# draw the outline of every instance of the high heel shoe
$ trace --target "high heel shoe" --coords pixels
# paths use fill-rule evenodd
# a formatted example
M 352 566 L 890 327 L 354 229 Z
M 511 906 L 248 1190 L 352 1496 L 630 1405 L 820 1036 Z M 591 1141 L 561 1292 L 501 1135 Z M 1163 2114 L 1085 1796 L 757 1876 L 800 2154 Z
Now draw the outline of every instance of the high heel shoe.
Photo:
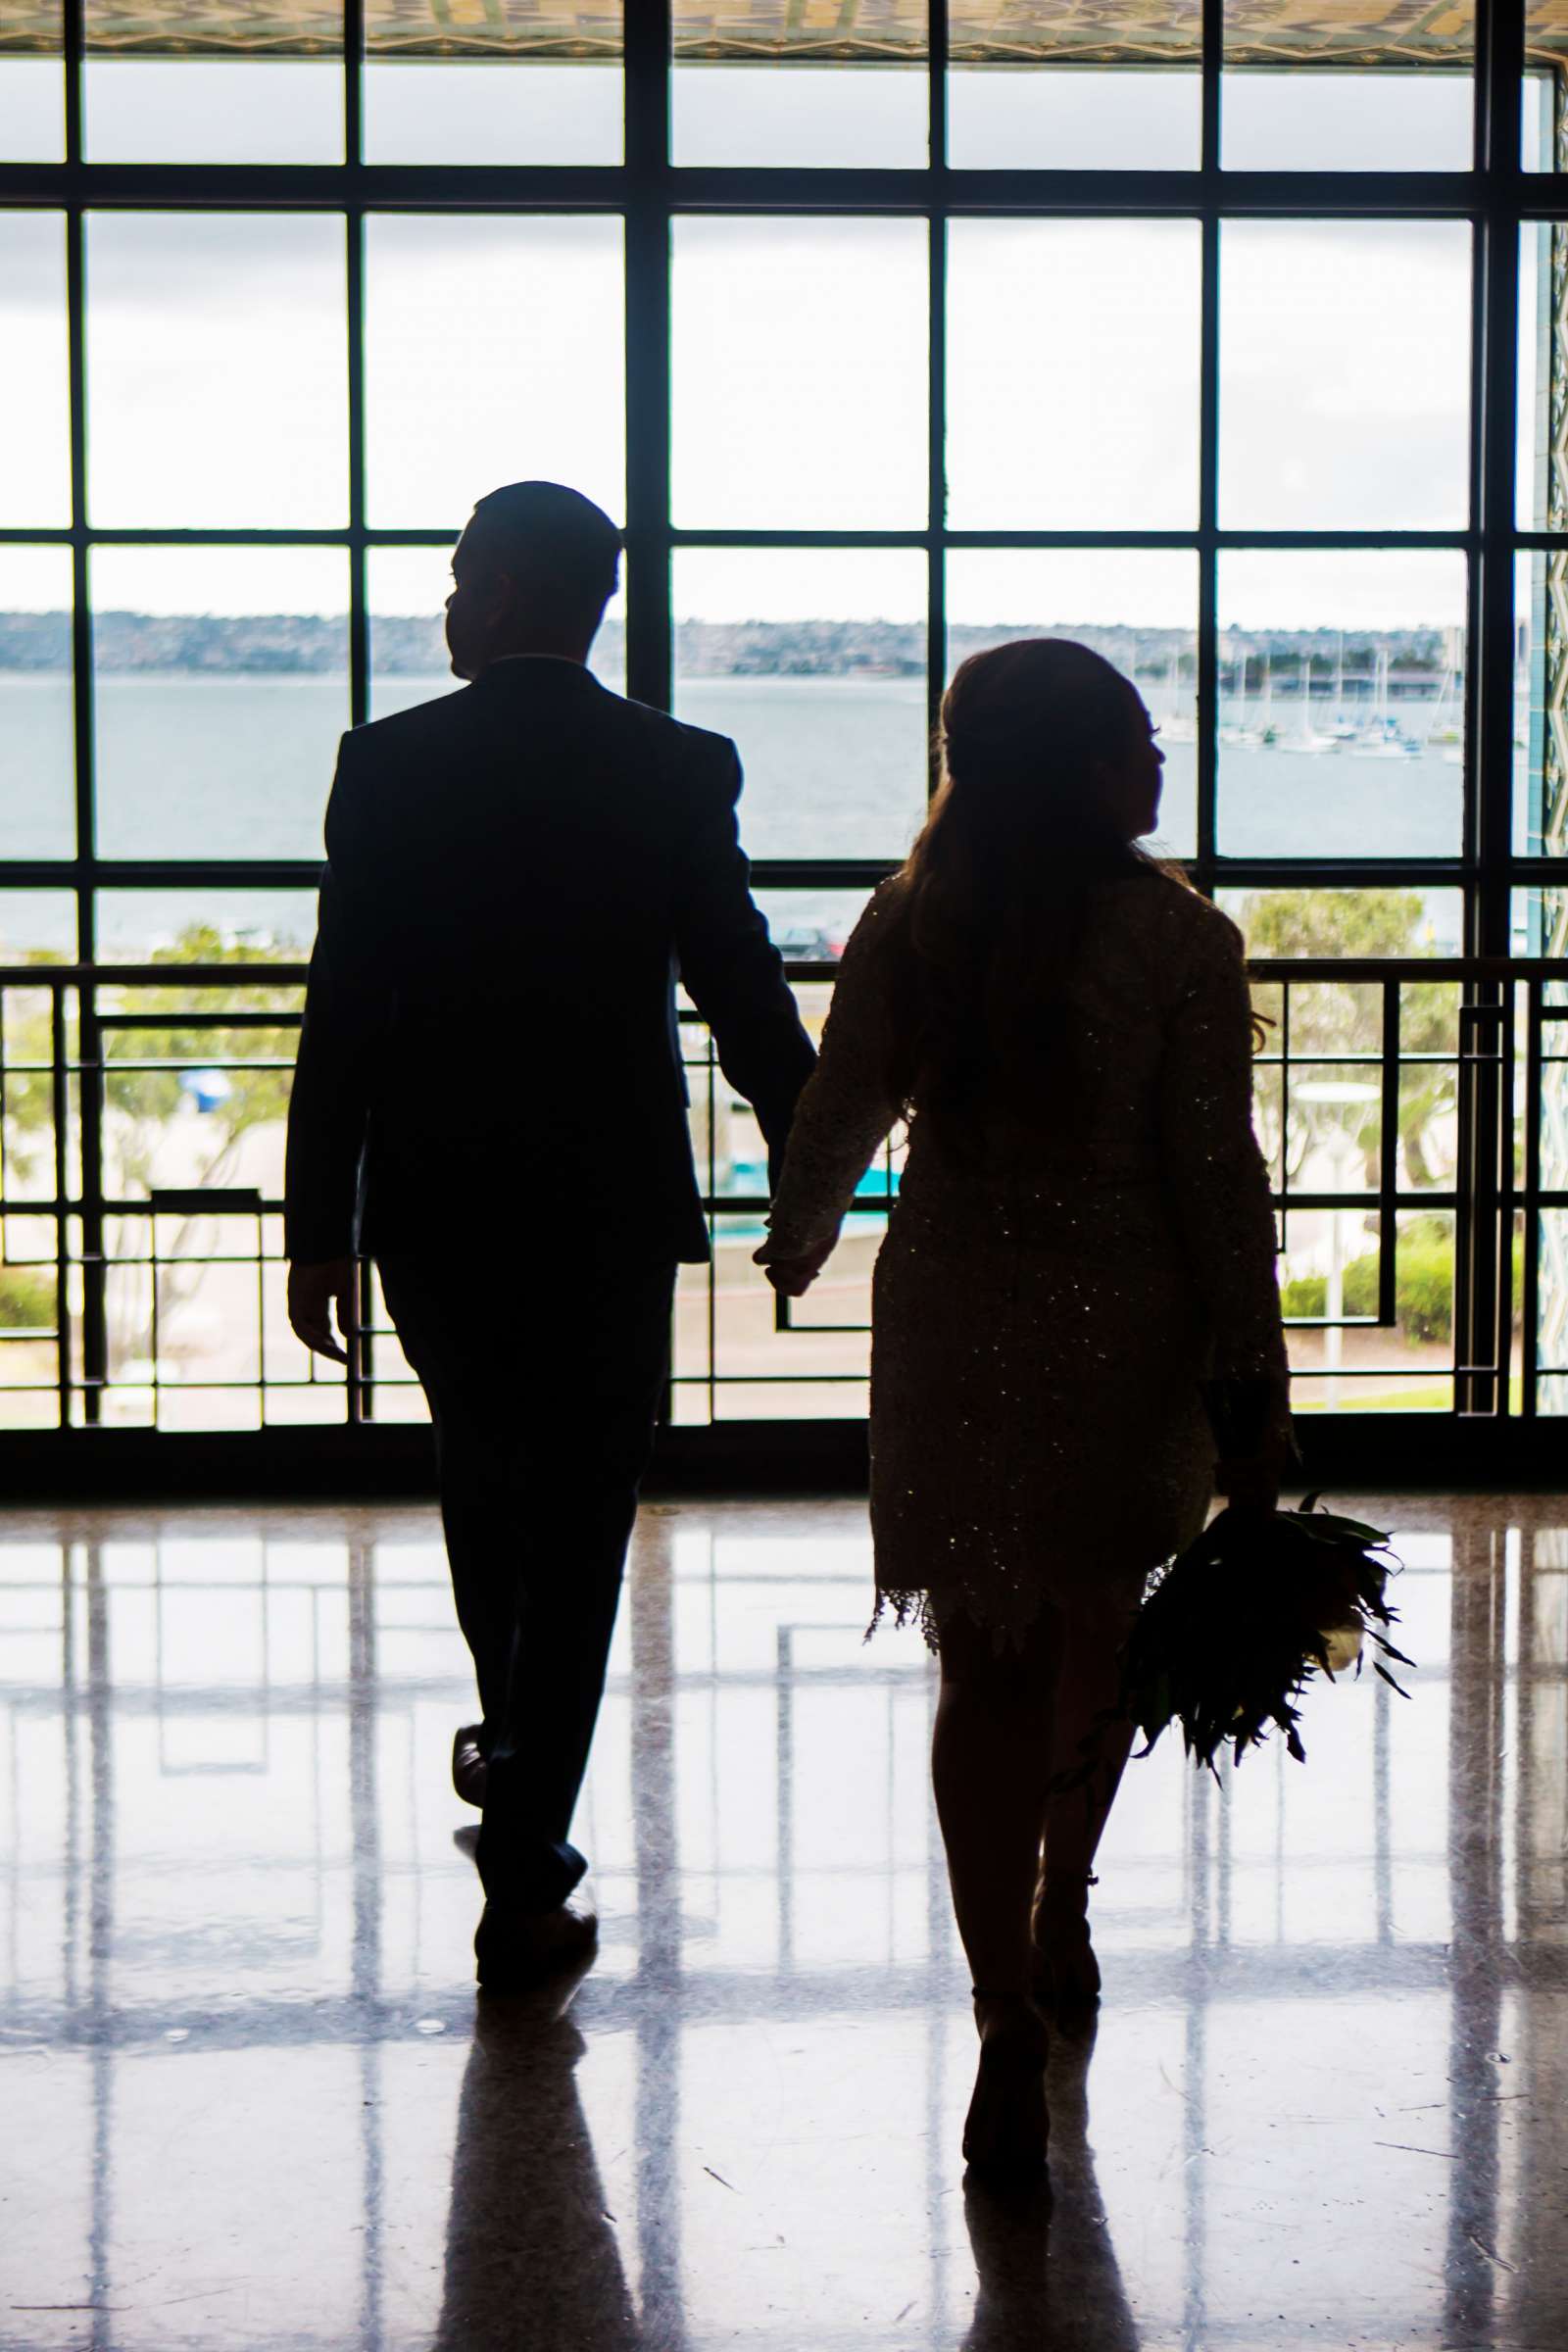
M 1031 1923 L 1033 1957 L 1032 1983 L 1035 1998 L 1060 2020 L 1092 2014 L 1100 2002 L 1102 1980 L 1086 1915 L 1089 1889 L 1100 1882 L 1092 1872 L 1072 1873 L 1042 1869 Z
M 1027 1996 L 991 1996 L 976 1990 L 977 2021 L 983 2008 L 991 2013 L 982 2025 L 982 2044 L 974 2088 L 963 2132 L 962 2154 L 971 2171 L 992 2179 L 1017 2180 L 1039 2176 L 1047 2165 L 1049 2127 L 1045 2082 L 1049 2038 L 1043 2019 Z

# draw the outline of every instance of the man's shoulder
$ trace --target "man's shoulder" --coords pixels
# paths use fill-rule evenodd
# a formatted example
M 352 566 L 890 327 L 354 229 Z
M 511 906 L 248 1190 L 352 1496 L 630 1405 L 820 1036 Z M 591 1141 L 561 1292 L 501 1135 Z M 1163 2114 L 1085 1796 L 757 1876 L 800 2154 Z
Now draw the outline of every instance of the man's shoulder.
M 355 727 L 343 739 L 349 760 L 373 765 L 403 761 L 406 758 L 426 753 L 433 747 L 461 736 L 470 724 L 472 713 L 472 687 L 467 685 Z
M 672 765 L 703 774 L 726 773 L 739 758 L 732 738 L 691 724 L 654 707 L 610 692 L 605 698 L 612 710 L 620 713 L 620 723 L 644 740 L 651 750 Z

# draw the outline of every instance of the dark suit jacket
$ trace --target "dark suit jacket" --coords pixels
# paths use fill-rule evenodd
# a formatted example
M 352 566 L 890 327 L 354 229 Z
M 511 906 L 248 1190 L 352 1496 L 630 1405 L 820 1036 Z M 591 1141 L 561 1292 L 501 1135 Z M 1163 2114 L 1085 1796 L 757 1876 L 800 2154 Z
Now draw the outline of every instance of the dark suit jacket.
M 775 1163 L 814 1056 L 750 888 L 736 830 L 741 766 L 732 743 L 612 695 L 577 664 L 535 659 L 496 662 L 469 688 L 346 734 L 326 817 L 327 863 L 289 1119 L 285 1218 L 289 1255 L 310 1263 L 363 1250 L 460 1250 L 483 1235 L 504 1250 L 551 1249 L 578 1236 L 600 1255 L 702 1260 L 709 1253 L 688 1131 L 672 991 L 677 974 L 713 1034 L 724 1075 L 755 1105 Z

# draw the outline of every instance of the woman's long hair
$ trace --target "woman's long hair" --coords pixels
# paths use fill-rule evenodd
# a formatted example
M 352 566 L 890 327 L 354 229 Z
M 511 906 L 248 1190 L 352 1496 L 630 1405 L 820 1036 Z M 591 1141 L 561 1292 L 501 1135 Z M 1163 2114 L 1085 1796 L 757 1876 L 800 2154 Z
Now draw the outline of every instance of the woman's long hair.
M 1066 999 L 1088 893 L 1095 884 L 1120 875 L 1162 870 L 1124 837 L 1107 807 L 1101 779 L 1139 742 L 1146 719 L 1136 690 L 1113 666 L 1081 643 L 1028 638 L 975 654 L 959 666 L 943 701 L 941 727 L 943 778 L 928 819 L 904 867 L 886 937 L 891 1091 L 950 1159 L 972 1159 L 982 1148 L 988 1110 L 1044 1126 L 1070 1117 L 1082 1076 L 1075 1064 Z

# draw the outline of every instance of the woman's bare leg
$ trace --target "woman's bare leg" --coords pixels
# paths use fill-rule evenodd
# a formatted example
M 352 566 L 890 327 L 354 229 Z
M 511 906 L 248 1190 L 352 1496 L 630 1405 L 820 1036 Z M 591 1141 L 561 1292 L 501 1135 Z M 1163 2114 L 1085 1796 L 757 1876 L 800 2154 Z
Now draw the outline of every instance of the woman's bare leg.
M 994 1998 L 1027 1997 L 1030 1979 L 1029 1928 L 1053 1753 L 1053 1721 L 1061 1646 L 1061 1619 L 1054 1609 L 1039 1619 L 1022 1650 L 996 1651 L 993 1635 L 962 1615 L 953 1619 L 941 1635 L 941 1686 L 933 1741 L 933 1781 L 958 1929 L 977 1992 Z
M 963 2151 L 972 2167 L 1008 2176 L 1037 2175 L 1045 2163 L 1049 2130 L 1045 2096 L 1046 2031 L 1032 1998 L 1030 1925 L 1042 1815 L 1051 1769 L 1052 1722 L 1059 1653 L 1059 1625 L 1054 1611 L 1035 1630 L 1021 1652 L 997 1653 L 991 1634 L 960 1617 L 941 1637 L 942 1681 L 933 1742 L 933 1780 L 957 1923 L 975 1989 L 975 2017 L 982 2044 L 978 2075 L 964 2129 Z
M 1087 1882 L 1132 1745 L 1134 1727 L 1119 1721 L 1102 1722 L 1115 1710 L 1120 1691 L 1119 1630 L 1103 1630 L 1068 1619 L 1062 1630 L 1060 1674 L 1055 1698 L 1052 1778 L 1076 1770 L 1093 1755 L 1092 1772 L 1083 1787 L 1048 1796 L 1042 1811 L 1046 1869 L 1051 1875 Z

